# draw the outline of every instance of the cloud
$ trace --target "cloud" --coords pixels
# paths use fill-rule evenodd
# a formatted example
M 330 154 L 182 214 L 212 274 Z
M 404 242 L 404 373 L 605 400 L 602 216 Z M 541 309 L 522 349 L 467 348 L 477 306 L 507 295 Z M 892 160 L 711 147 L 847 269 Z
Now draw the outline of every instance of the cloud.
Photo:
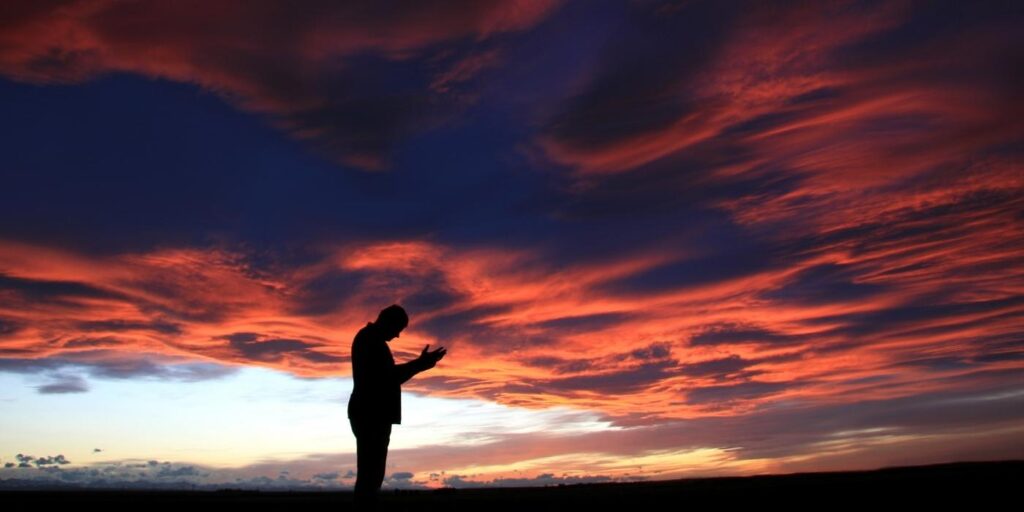
M 79 83 L 105 74 L 128 73 L 193 84 L 215 93 L 244 110 L 266 115 L 278 126 L 348 164 L 369 169 L 385 168 L 391 146 L 448 110 L 456 110 L 460 105 L 430 96 L 430 90 L 445 92 L 456 83 L 464 82 L 496 61 L 493 50 L 478 53 L 470 50 L 436 78 L 423 70 L 432 55 L 461 50 L 466 42 L 481 43 L 507 33 L 528 30 L 555 10 L 557 1 L 510 1 L 494 3 L 459 2 L 411 3 L 398 10 L 372 5 L 341 5 L 323 1 L 295 10 L 274 1 L 230 2 L 213 9 L 200 1 L 145 8 L 134 3 L 78 1 L 9 11 L 4 15 L 5 35 L 0 56 L 0 75 L 32 83 Z M 197 12 L 205 22 L 195 23 Z
M 296 340 L 288 339 L 260 339 L 259 334 L 242 332 L 220 337 L 229 341 L 230 347 L 239 353 L 243 358 L 264 361 L 278 361 L 286 354 L 298 356 L 314 362 L 336 362 L 348 359 L 321 353 L 310 349 L 317 345 Z
M 388 479 L 388 487 L 419 488 L 432 482 L 459 487 L 515 485 L 546 485 L 659 478 L 783 473 L 807 470 L 870 469 L 892 465 L 925 464 L 951 460 L 993 460 L 1022 455 L 1007 447 L 1019 446 L 1022 392 L 1019 386 L 976 387 L 966 392 L 957 381 L 946 388 L 909 397 L 857 400 L 842 404 L 794 399 L 761 407 L 742 415 L 719 415 L 570 434 L 548 431 L 503 433 L 488 442 L 396 449 L 389 452 L 389 461 L 396 469 Z M 28 481 L 89 487 L 172 488 L 185 482 L 198 488 L 290 489 L 349 488 L 355 473 L 349 468 L 338 483 L 339 467 L 355 467 L 354 453 L 323 453 L 287 460 L 274 460 L 236 468 L 207 468 L 199 465 L 165 461 L 116 461 L 83 468 L 68 464 L 58 472 L 41 472 L 35 466 L 36 457 L 19 453 L 17 460 L 27 468 L 7 467 L 0 481 L 5 488 Z M 53 467 L 61 456 L 43 457 Z M 428 481 L 419 481 L 415 475 L 429 475 Z
M 705 361 L 687 365 L 680 371 L 688 375 L 695 376 L 699 376 L 716 375 L 725 376 L 739 372 L 756 363 L 755 361 L 745 360 L 737 355 L 733 355 L 726 358 Z
M 36 457 L 20 453 L 15 456 L 18 463 L 18 468 L 29 468 L 33 466 L 36 468 L 42 469 L 70 464 L 71 462 L 66 459 L 64 455 L 48 456 Z M 11 468 L 15 466 L 11 463 L 4 467 Z
M 158 378 L 193 381 L 230 375 L 230 364 L 257 364 L 315 378 L 345 372 L 349 337 L 385 304 L 420 296 L 407 334 L 393 348 L 398 361 L 415 357 L 424 344 L 447 346 L 453 356 L 429 375 L 410 381 L 408 390 L 442 396 L 482 398 L 516 406 L 541 407 L 566 400 L 630 423 L 640 414 L 633 403 L 643 397 L 646 416 L 664 419 L 739 413 L 792 396 L 837 400 L 873 375 L 890 375 L 887 389 L 871 388 L 880 395 L 923 393 L 920 376 L 1015 367 L 1012 344 L 1023 305 L 1014 296 L 976 301 L 951 284 L 964 281 L 938 266 L 907 267 L 906 257 L 882 257 L 892 250 L 886 243 L 864 245 L 856 259 L 833 247 L 872 233 L 873 225 L 844 234 L 772 244 L 773 251 L 798 250 L 799 257 L 750 268 L 724 263 L 727 273 L 677 274 L 675 283 L 646 285 L 644 294 L 633 289 L 656 276 L 673 274 L 678 257 L 646 250 L 557 270 L 541 251 L 457 247 L 423 240 L 349 245 L 327 249 L 320 257 L 270 271 L 246 264 L 246 255 L 218 249 L 167 250 L 100 257 L 25 245 L 5 245 L 7 271 L 22 281 L 65 276 L 69 269 L 88 269 L 81 281 L 89 290 L 117 290 L 101 301 L 40 308 L 16 294 L 7 313 L 28 327 L 11 335 L 3 349 L 20 351 L 0 363 L 9 371 L 52 371 L 76 365 L 95 378 Z M 973 339 L 962 354 L 946 354 L 948 365 L 921 365 L 920 342 L 939 342 L 952 336 Z M 307 308 L 310 289 L 322 277 L 342 298 L 327 316 Z M 362 277 L 335 286 L 331 276 L 357 274 Z M 830 300 L 815 301 L 808 290 L 821 286 Z M 729 232 L 716 241 L 723 251 L 738 235 Z M 42 336 L 62 340 L 60 349 L 37 341 Z M 111 322 L 119 310 L 136 311 L 131 317 Z M 94 329 L 86 338 L 79 334 L 82 323 Z M 633 288 L 620 284 L 637 275 Z M 150 329 L 154 325 L 173 325 L 174 329 Z M 871 348 L 888 342 L 886 352 Z
M 541 487 L 545 486 L 605 483 L 620 481 L 633 481 L 637 479 L 619 479 L 606 476 L 585 476 L 569 475 L 557 476 L 551 473 L 546 473 L 530 478 L 498 478 L 487 480 L 468 480 L 466 475 L 452 475 L 444 478 L 443 483 L 447 486 L 458 488 L 509 487 Z
M 180 333 L 180 326 L 172 323 L 158 321 L 150 323 L 144 322 L 136 322 L 120 320 L 104 320 L 100 321 L 88 321 L 79 323 L 75 327 L 81 331 L 90 332 L 130 331 L 149 330 L 163 334 L 176 334 Z
M 76 375 L 60 375 L 57 382 L 37 387 L 39 394 L 46 394 L 82 393 L 88 391 L 88 386 L 85 380 Z
M 631 357 L 640 360 L 654 360 L 663 359 L 669 357 L 671 352 L 671 343 L 665 342 L 658 342 L 650 345 L 650 346 L 634 350 L 628 354 Z
M 443 93 L 451 92 L 452 88 L 471 79 L 487 68 L 495 66 L 500 59 L 499 51 L 493 49 L 469 55 L 450 64 L 448 68 L 434 77 L 430 85 L 430 89 L 436 92 Z
M 724 149 L 752 157 L 721 177 L 758 170 L 758 164 L 811 164 L 809 157 L 842 152 L 842 141 L 873 136 L 858 124 L 876 121 L 889 139 L 871 139 L 880 148 L 900 148 L 906 137 L 940 135 L 942 126 L 928 123 L 929 112 L 943 112 L 940 96 L 971 94 L 951 77 L 961 69 L 995 101 L 1005 99 L 1010 78 L 991 55 L 1012 53 L 999 6 L 962 9 L 948 6 L 929 12 L 894 4 L 860 9 L 845 5 L 794 6 L 769 10 L 753 4 L 741 10 L 699 3 L 667 15 L 643 4 L 630 9 L 629 33 L 608 51 L 598 71 L 551 121 L 539 143 L 551 159 L 586 173 L 626 172 L 684 152 L 698 158 L 715 157 Z M 970 45 L 952 45 L 957 36 L 979 35 Z M 971 120 L 997 119 L 1007 113 L 990 110 Z M 969 104 L 984 109 L 996 104 L 975 100 Z M 994 29 L 999 36 L 985 37 L 982 28 Z M 812 141 L 827 144 L 828 148 L 804 146 Z M 811 127 L 827 127 L 815 134 L 803 130 Z M 867 162 L 862 155 L 852 166 Z M 838 168 L 828 169 L 836 180 Z M 893 121 L 904 117 L 906 126 Z
M 873 296 L 881 294 L 885 291 L 882 285 L 877 284 L 856 282 L 857 276 L 853 268 L 833 263 L 828 263 L 813 266 L 803 269 L 781 288 L 765 293 L 764 297 L 773 300 L 812 305 L 830 302 L 844 302 L 862 300 L 868 300 Z
M 544 389 L 573 390 L 615 394 L 622 394 L 640 391 L 665 379 L 676 365 L 675 361 L 661 361 L 652 363 L 646 363 L 633 368 L 624 369 L 604 374 L 595 373 L 552 380 L 545 382 L 537 387 Z
M 93 379 L 150 379 L 186 382 L 197 382 L 213 379 L 219 379 L 235 374 L 236 369 L 222 364 L 190 362 L 190 358 L 174 357 L 158 354 L 135 354 L 104 350 L 70 352 L 59 356 L 37 359 L 0 359 L 0 371 L 40 375 L 53 382 L 36 387 L 41 394 L 88 392 L 89 386 L 83 375 L 75 372 L 81 372 Z
M 170 466 L 161 466 L 155 475 L 156 478 L 182 478 L 207 476 L 207 474 L 202 473 L 197 467 L 189 465 L 187 466 L 178 466 L 174 467 Z
M 117 298 L 118 294 L 112 291 L 95 288 L 83 283 L 72 281 L 68 281 L 18 278 L 4 275 L 0 275 L 0 287 L 7 291 L 16 293 L 20 296 L 35 301 L 65 301 L 77 298 Z
M 798 387 L 801 383 L 777 382 L 765 382 L 751 381 L 738 384 L 700 387 L 689 392 L 686 398 L 690 403 L 706 404 L 711 403 L 718 404 L 738 400 L 747 400 L 759 398 L 779 393 L 791 388 Z
M 414 476 L 436 474 L 434 480 L 457 486 L 571 483 L 574 477 L 616 481 L 658 474 L 657 478 L 780 473 L 815 467 L 870 469 L 893 464 L 894 448 L 899 447 L 899 464 L 927 464 L 943 460 L 957 450 L 935 450 L 935 445 L 961 446 L 961 453 L 975 452 L 974 461 L 1014 456 L 1006 451 L 1007 442 L 1021 435 L 1018 403 L 1024 396 L 1016 385 L 968 391 L 945 389 L 910 397 L 861 400 L 840 405 L 795 399 L 758 408 L 743 415 L 720 415 L 657 423 L 645 422 L 630 427 L 569 434 L 550 432 L 509 432 L 496 437 L 490 443 L 396 449 L 389 452 L 389 461 L 401 472 Z M 278 471 L 282 464 L 294 473 L 354 464 L 354 454 L 321 454 L 291 461 L 252 465 L 246 471 Z
M 1013 438 L 995 424 L 1014 419 L 988 408 L 923 412 L 915 403 L 944 391 L 968 393 L 1017 381 L 1022 367 L 1022 191 L 1019 14 L 997 4 L 805 4 L 766 9 L 757 4 L 688 3 L 670 11 L 641 1 L 613 8 L 558 11 L 546 3 L 416 6 L 396 14 L 376 7 L 328 6 L 278 10 L 270 3 L 229 4 L 214 13 L 188 3 L 143 10 L 131 3 L 71 3 L 57 9 L 18 7 L 1 36 L 0 74 L 33 84 L 82 83 L 106 73 L 128 73 L 198 85 L 357 166 L 380 168 L 393 145 L 420 137 L 406 156 L 443 170 L 424 178 L 413 165 L 397 180 L 362 174 L 352 181 L 314 180 L 292 174 L 265 183 L 268 189 L 287 181 L 303 204 L 280 231 L 302 230 L 302 238 L 274 236 L 270 229 L 290 206 L 255 200 L 236 215 L 261 219 L 252 232 L 210 237 L 205 229 L 129 249 L 86 250 L 58 238 L 36 244 L 5 237 L 0 252 L 0 370 L 52 373 L 75 367 L 91 378 L 158 378 L 193 381 L 229 375 L 233 365 L 260 365 L 311 378 L 346 375 L 350 338 L 385 305 L 400 301 L 413 316 L 409 328 L 392 346 L 398 360 L 415 357 L 425 343 L 450 348 L 442 365 L 408 383 L 408 391 L 537 409 L 565 404 L 598 413 L 617 427 L 633 431 L 556 449 L 534 435 L 510 440 L 519 460 L 493 445 L 495 463 L 583 453 L 615 444 L 655 450 L 719 450 L 671 453 L 728 469 L 761 457 L 846 457 L 827 433 L 886 428 L 839 439 L 905 443 L 923 461 L 926 444 L 948 439 L 996 454 L 995 441 Z M 520 96 L 496 98 L 463 128 L 423 128 L 470 103 L 477 82 L 526 75 L 522 52 L 542 47 L 559 72 L 493 86 Z M 965 418 L 929 440 L 919 433 L 947 412 Z M 959 434 L 973 420 L 993 432 L 991 444 Z M 50 391 L 85 389 L 84 380 L 71 376 L 51 384 Z M 533 169 L 507 155 L 513 146 L 533 155 Z M 252 485 L 279 485 L 277 471 L 269 471 Z M 414 474 L 442 471 L 419 459 Z M 578 474 L 599 475 L 600 465 L 591 461 Z M 580 24 L 582 10 L 607 24 Z M 520 49 L 504 43 L 517 36 L 529 43 Z M 216 203 L 213 218 L 237 206 Z M 789 458 L 774 467 L 800 467 Z
M 558 333 L 565 334 L 576 334 L 602 330 L 612 325 L 622 323 L 629 318 L 629 314 L 614 312 L 604 312 L 589 315 L 569 316 L 542 321 L 535 324 L 535 327 L 554 334 Z
M 8 489 L 180 489 L 186 486 L 193 488 L 225 488 L 224 484 L 216 487 L 205 482 L 213 475 L 209 469 L 194 465 L 166 461 L 136 464 L 130 461 L 105 462 L 84 466 L 76 466 L 62 456 L 36 458 L 20 454 L 16 457 L 22 462 L 19 469 L 7 464 L 5 469 L 12 471 L 0 479 L 0 487 Z
M 35 464 L 38 466 L 51 465 L 60 465 L 71 464 L 63 455 L 56 455 L 58 456 L 46 457 L 41 457 L 35 460 Z
M 690 345 L 712 345 L 736 343 L 757 343 L 780 344 L 799 342 L 801 337 L 772 332 L 755 326 L 745 326 L 728 323 L 703 326 L 700 332 L 693 335 L 689 340 Z

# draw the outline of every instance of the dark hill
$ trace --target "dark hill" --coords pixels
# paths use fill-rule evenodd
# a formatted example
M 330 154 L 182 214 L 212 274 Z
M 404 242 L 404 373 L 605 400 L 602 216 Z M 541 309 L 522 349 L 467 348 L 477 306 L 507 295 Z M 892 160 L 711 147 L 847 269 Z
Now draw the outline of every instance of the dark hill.
M 383 492 L 382 510 L 525 510 L 606 510 L 632 512 L 651 510 L 708 510 L 774 507 L 785 509 L 826 510 L 853 507 L 860 509 L 885 507 L 964 506 L 970 510 L 1013 509 L 1019 508 L 1024 484 L 1024 461 L 964 462 L 923 466 L 897 467 L 866 471 L 803 473 L 738 477 L 722 477 L 628 483 L 581 484 L 552 487 L 464 489 Z M 145 510 L 155 506 L 188 512 L 200 509 L 218 509 L 241 506 L 243 510 L 333 511 L 352 510 L 352 494 L 345 492 L 171 491 L 131 491 L 36 490 L 0 492 L 1 503 L 56 510 L 96 506 L 100 511 Z

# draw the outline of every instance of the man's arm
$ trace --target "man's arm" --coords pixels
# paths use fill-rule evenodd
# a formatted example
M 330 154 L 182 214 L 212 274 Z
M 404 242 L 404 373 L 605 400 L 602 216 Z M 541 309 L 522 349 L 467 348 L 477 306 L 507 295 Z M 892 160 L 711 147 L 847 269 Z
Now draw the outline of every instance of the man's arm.
M 405 363 L 395 365 L 393 375 L 398 384 L 402 384 L 408 381 L 415 375 L 427 369 L 423 365 L 421 361 L 418 358 Z
M 437 362 L 445 355 L 447 349 L 441 348 L 432 352 L 428 352 L 429 345 L 427 345 L 419 357 L 411 361 L 401 364 L 395 365 L 393 375 L 398 384 L 400 385 L 406 382 L 418 373 L 434 367 Z

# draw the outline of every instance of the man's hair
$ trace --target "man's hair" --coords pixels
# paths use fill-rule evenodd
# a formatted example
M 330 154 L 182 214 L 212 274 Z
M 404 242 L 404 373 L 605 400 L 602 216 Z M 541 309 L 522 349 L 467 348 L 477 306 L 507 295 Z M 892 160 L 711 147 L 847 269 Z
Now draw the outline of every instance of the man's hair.
M 381 310 L 375 323 L 398 326 L 404 327 L 408 325 L 408 316 L 405 310 L 401 306 L 394 304 Z

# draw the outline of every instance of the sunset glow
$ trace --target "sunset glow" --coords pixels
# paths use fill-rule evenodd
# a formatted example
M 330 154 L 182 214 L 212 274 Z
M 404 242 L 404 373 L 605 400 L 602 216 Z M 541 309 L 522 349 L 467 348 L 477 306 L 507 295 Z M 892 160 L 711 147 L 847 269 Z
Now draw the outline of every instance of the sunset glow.
M 404 384 L 404 422 L 393 431 L 385 488 L 544 484 L 857 469 L 952 461 L 1024 458 L 1024 33 L 1024 12 L 1008 2 L 830 2 L 772 5 L 756 2 L 415 2 L 388 9 L 377 3 L 67 1 L 14 3 L 0 11 L 0 122 L 4 128 L 0 221 L 0 483 L 46 479 L 82 485 L 306 487 L 351 487 L 356 447 L 346 418 L 352 337 L 383 307 L 398 302 L 410 313 L 409 328 L 390 344 L 398 362 L 415 358 L 426 344 L 448 348 L 440 365 Z

